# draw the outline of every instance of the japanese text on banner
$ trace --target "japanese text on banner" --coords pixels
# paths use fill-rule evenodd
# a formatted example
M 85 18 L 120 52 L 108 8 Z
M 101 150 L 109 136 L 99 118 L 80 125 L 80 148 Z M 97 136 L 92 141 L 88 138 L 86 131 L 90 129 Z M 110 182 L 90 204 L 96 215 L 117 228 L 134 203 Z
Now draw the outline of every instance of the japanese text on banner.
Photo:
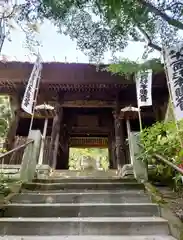
M 34 65 L 32 72 L 27 85 L 22 102 L 21 107 L 23 110 L 29 114 L 32 114 L 33 112 L 33 108 L 35 93 L 37 85 L 37 83 L 39 79 L 41 73 L 42 67 L 42 63 L 40 62 L 40 58 L 38 55 L 38 57 L 35 64 Z
M 167 81 L 169 81 L 170 90 L 171 92 L 176 120 L 181 120 L 183 117 L 183 43 L 182 45 L 178 45 L 174 47 L 168 48 L 164 48 L 164 58 L 168 77 Z
M 137 99 L 138 107 L 147 106 L 151 106 L 152 104 L 152 95 L 151 91 L 152 85 L 152 70 L 150 70 L 143 72 L 139 72 L 137 75 L 136 79 L 136 83 Z

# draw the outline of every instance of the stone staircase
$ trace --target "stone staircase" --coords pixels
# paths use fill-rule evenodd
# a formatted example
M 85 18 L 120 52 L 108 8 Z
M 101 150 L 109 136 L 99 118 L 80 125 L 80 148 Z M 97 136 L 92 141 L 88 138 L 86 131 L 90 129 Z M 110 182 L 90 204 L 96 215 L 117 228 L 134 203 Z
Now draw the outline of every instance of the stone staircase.
M 101 178 L 80 178 L 75 177 L 69 178 L 52 177 L 48 179 L 42 179 L 36 180 L 32 183 L 24 184 L 22 193 L 14 196 L 9 204 L 5 206 L 4 210 L 0 219 L 0 239 L 19 240 L 37 239 L 74 240 L 144 240 L 173 240 L 174 238 L 170 236 L 168 222 L 160 217 L 159 209 L 157 205 L 152 203 L 144 191 L 144 186 L 138 183 L 133 179 Z

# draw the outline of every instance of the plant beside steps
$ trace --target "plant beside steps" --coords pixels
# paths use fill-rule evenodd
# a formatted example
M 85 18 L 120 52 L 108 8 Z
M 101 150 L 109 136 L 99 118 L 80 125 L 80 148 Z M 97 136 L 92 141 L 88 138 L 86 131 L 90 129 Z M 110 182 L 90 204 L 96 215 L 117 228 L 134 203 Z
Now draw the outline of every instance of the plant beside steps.
M 133 180 L 123 179 L 79 179 L 81 178 L 69 179 L 54 178 L 50 179 L 42 179 L 36 180 L 32 183 L 24 184 L 22 193 L 14 196 L 9 204 L 5 206 L 0 222 L 0 239 L 18 240 L 39 239 L 80 240 L 88 239 L 89 240 L 152 240 L 173 240 L 174 238 L 170 236 L 168 222 L 160 217 L 159 209 L 157 205 L 152 203 L 144 191 L 144 186 Z

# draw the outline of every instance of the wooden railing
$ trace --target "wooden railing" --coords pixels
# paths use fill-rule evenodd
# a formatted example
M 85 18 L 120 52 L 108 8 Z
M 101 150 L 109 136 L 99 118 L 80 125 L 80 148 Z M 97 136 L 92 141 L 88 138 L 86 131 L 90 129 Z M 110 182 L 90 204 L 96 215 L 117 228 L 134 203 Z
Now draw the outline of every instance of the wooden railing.
M 4 164 L 19 165 L 21 164 L 22 157 L 23 157 L 24 150 L 23 148 L 18 151 L 13 152 L 12 154 L 4 158 Z M 51 139 L 50 135 L 49 137 L 48 135 L 45 140 L 44 150 L 43 155 L 43 164 L 47 165 L 48 163 L 49 155 L 48 150 L 49 152 L 49 147 Z M 27 137 L 20 136 L 16 136 L 15 140 L 14 149 L 21 145 L 24 145 L 27 141 Z
M 23 152 L 25 148 L 30 144 L 34 142 L 34 140 L 30 140 L 25 143 L 19 146 L 18 146 L 11 150 L 2 154 L 1 156 L 0 154 L 0 161 L 2 160 L 1 164 L 3 165 L 5 162 L 4 160 L 8 157 L 15 153 L 19 152 L 17 151 L 22 151 L 23 149 Z M 21 157 L 20 161 L 20 163 L 22 159 Z
M 166 164 L 172 168 L 176 171 L 183 175 L 183 169 L 179 168 L 178 166 L 171 162 L 166 158 L 160 154 L 156 153 L 153 154 L 149 157 L 153 157 L 162 162 Z M 144 148 L 143 145 L 139 144 L 137 145 L 141 146 L 139 147 L 143 149 Z
M 168 165 L 178 172 L 183 175 L 183 169 L 180 168 L 168 160 L 163 156 L 159 154 L 155 154 L 157 153 L 153 154 L 153 157 Z

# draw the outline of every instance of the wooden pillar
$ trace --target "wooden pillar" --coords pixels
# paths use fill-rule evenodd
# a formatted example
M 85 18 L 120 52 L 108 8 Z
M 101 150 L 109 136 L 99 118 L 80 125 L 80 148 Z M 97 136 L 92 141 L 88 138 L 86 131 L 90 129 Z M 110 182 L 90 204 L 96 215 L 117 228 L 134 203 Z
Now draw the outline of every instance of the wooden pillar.
M 66 125 L 62 127 L 61 131 L 60 138 L 59 153 L 57 157 L 57 164 L 56 168 L 59 169 L 68 169 L 69 165 L 69 136 L 67 127 Z
M 116 157 L 117 169 L 120 169 L 125 163 L 125 153 L 124 140 L 125 142 L 124 135 L 124 130 L 122 126 L 120 117 L 119 112 L 120 114 L 120 109 L 118 108 L 115 109 L 113 116 L 114 114 L 114 119 L 115 137 L 115 147 Z
M 126 123 L 124 119 L 121 119 L 120 124 L 121 122 L 121 138 L 122 150 L 123 154 L 122 155 L 124 159 L 122 162 L 122 165 L 127 164 L 128 164 L 128 159 L 126 151 L 127 151 L 126 139 L 127 137 L 125 133 Z
M 62 107 L 58 104 L 55 109 L 55 116 L 53 120 L 52 128 L 51 139 L 49 151 L 49 165 L 54 168 L 55 168 L 56 164 L 57 155 L 58 149 L 58 143 L 57 143 L 59 136 L 58 136 L 60 132 L 60 128 L 63 117 L 63 107 Z
M 112 141 L 112 157 L 113 169 L 117 169 L 117 161 L 116 150 L 115 137 Z
M 110 169 L 114 169 L 116 168 L 115 159 L 115 147 L 113 148 L 114 143 L 112 134 L 113 133 L 109 134 L 108 139 L 108 145 L 109 159 L 109 167 Z
M 55 169 L 56 169 L 57 161 L 58 154 L 59 148 L 59 140 L 60 136 L 59 132 L 58 132 L 56 137 L 54 150 L 53 153 L 53 159 L 52 168 Z
M 164 103 L 161 104 L 163 105 L 160 105 L 161 116 L 161 120 L 164 120 L 166 115 L 167 110 L 169 105 L 170 104 L 166 102 L 166 99 Z
M 152 108 L 153 106 L 153 111 L 155 116 L 155 120 L 157 121 L 161 121 L 162 119 L 160 105 L 159 106 L 158 102 L 154 102 Z
M 62 163 L 62 169 L 68 169 L 69 167 L 69 134 L 67 126 L 65 128 L 64 139 L 63 137 L 64 142 L 63 147 L 64 145 L 64 157 Z
M 10 99 L 10 104 L 12 116 L 12 120 L 11 120 L 9 128 L 7 134 L 5 145 L 4 147 L 9 151 L 10 150 L 13 148 L 15 139 L 18 126 L 20 117 L 21 106 L 20 99 L 19 100 L 18 96 L 11 96 Z

